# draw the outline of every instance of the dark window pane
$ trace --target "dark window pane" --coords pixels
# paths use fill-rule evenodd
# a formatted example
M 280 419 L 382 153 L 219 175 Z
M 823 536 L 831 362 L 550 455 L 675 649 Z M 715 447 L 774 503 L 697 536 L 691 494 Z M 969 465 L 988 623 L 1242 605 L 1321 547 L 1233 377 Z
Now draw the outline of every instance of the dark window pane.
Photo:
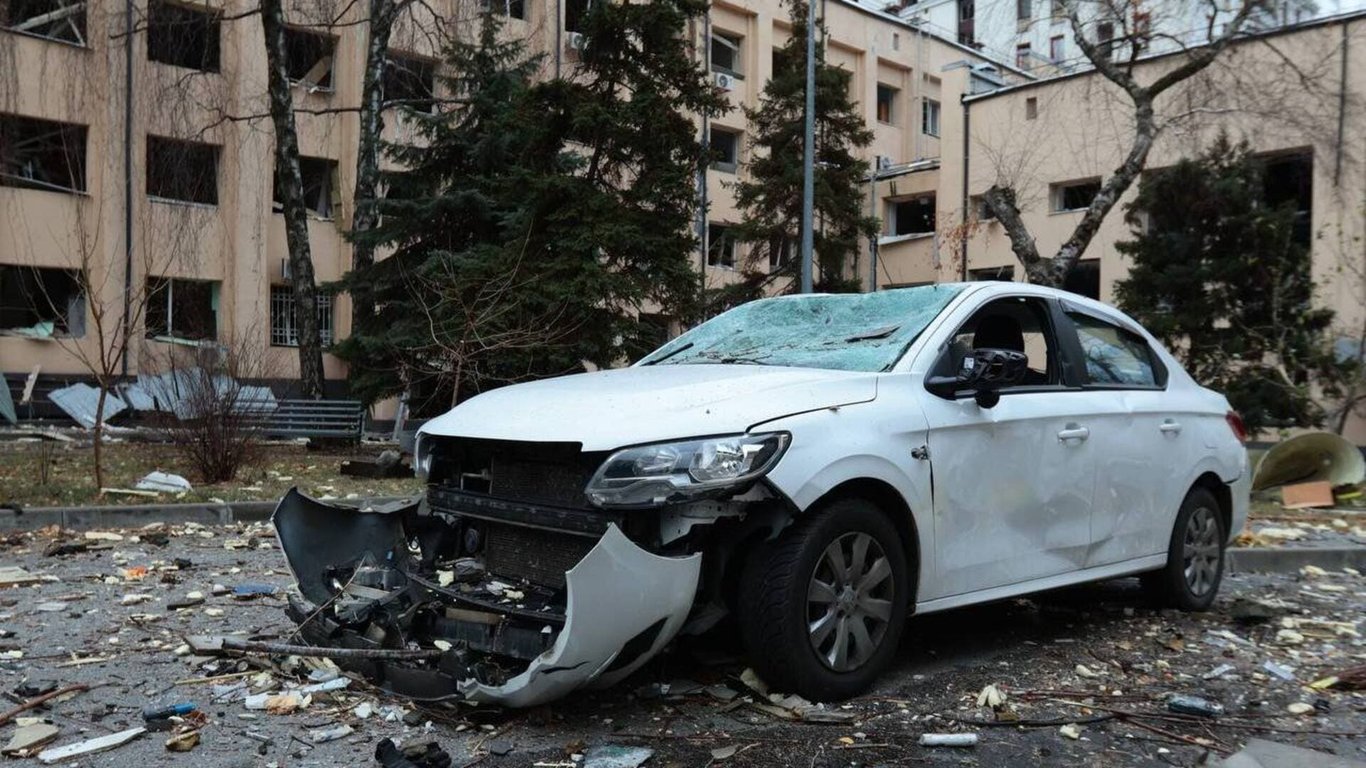
M 146 191 L 149 196 L 170 200 L 208 204 L 217 204 L 217 147 L 213 145 L 148 136 L 146 167 L 147 168 Z
M 148 59 L 156 62 L 208 72 L 218 72 L 220 68 L 220 14 L 185 7 L 158 0 L 152 0 L 148 8 L 147 31 Z
M 79 125 L 0 114 L 0 186 L 22 187 L 55 191 L 86 191 L 85 167 L 87 127 Z
M 892 202 L 891 221 L 891 235 L 929 234 L 935 231 L 936 217 L 936 201 L 933 195 Z
M 1099 300 L 1100 288 L 1100 260 L 1083 260 L 1077 262 L 1071 271 L 1064 280 L 1063 289 L 1067 291 L 1093 299 Z

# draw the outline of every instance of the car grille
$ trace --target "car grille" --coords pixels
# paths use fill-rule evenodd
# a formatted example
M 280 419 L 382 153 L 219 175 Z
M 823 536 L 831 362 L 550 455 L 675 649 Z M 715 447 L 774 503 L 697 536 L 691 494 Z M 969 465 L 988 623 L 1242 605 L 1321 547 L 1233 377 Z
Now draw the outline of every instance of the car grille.
M 539 443 L 451 438 L 444 438 L 437 443 L 432 481 L 446 487 L 518 502 L 578 508 L 585 508 L 584 489 L 603 457 L 599 453 L 584 454 L 579 443 Z
M 492 576 L 515 580 L 522 579 L 541 586 L 561 588 L 565 585 L 565 572 L 577 565 L 596 543 L 597 539 L 514 525 L 491 524 L 486 527 L 485 565 Z

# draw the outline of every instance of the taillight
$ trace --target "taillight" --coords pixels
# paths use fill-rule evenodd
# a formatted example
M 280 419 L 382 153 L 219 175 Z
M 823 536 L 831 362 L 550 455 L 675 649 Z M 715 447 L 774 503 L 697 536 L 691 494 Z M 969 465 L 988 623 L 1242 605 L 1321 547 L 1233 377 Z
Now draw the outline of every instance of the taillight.
M 1225 419 L 1229 427 L 1237 439 L 1242 443 L 1247 443 L 1248 433 L 1246 427 L 1241 417 L 1237 412 L 1231 410 L 1226 413 Z

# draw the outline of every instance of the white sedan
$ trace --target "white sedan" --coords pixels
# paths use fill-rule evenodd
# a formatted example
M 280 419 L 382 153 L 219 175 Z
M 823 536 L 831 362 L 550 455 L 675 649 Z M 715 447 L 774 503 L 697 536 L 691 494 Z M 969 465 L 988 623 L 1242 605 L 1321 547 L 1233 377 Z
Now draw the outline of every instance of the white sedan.
M 1211 605 L 1220 584 L 1226 544 L 1246 522 L 1249 481 L 1243 426 L 1222 395 L 1200 387 L 1140 325 L 1112 307 L 1057 290 L 1020 284 L 975 283 L 928 286 L 868 294 L 777 297 L 739 306 L 683 334 L 631 367 L 516 385 L 481 394 L 422 427 L 415 461 L 430 483 L 424 503 L 380 514 L 351 513 L 357 526 L 338 526 L 339 512 L 293 494 L 281 504 L 276 523 L 303 592 L 298 617 L 327 616 L 326 635 L 304 622 L 309 641 L 357 646 L 357 638 L 416 638 L 448 653 L 377 674 L 392 691 L 428 698 L 449 696 L 514 705 L 537 704 L 585 685 L 611 684 L 638 668 L 680 632 L 702 632 L 728 615 L 739 625 L 750 663 L 773 688 L 828 702 L 865 690 L 896 654 L 908 617 L 1093 580 L 1134 575 L 1171 606 L 1198 611 Z M 338 596 L 362 574 L 385 591 L 363 599 L 397 601 L 410 611 L 360 611 Z

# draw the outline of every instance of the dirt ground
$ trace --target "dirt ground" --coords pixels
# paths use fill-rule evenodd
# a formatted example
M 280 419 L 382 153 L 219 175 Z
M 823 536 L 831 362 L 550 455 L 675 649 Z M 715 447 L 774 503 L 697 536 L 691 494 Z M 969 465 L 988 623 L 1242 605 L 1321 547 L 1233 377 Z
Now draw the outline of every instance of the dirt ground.
M 230 483 L 204 484 L 179 450 L 172 445 L 137 442 L 114 442 L 105 447 L 105 487 L 132 490 L 139 479 L 155 469 L 181 475 L 190 481 L 193 490 L 183 494 L 163 493 L 156 497 L 115 493 L 100 494 L 94 478 L 92 449 L 89 444 L 28 440 L 0 440 L 0 506 L 19 504 L 25 507 L 223 501 L 278 500 L 292 485 L 315 497 L 345 498 L 405 495 L 420 492 L 421 484 L 416 480 L 354 478 L 338 474 L 341 461 L 351 458 L 374 458 L 387 446 L 366 444 L 357 447 L 311 450 L 300 444 L 267 444 L 260 447 L 259 455 Z
M 176 654 L 185 633 L 233 633 L 287 640 L 292 629 L 277 595 L 242 601 L 212 594 L 215 585 L 287 585 L 292 581 L 267 525 L 126 532 L 115 542 L 67 534 L 98 548 L 76 554 L 44 556 L 53 532 L 11 535 L 0 544 L 0 566 L 20 566 L 44 581 L 0 590 L 0 690 L 14 701 L 55 684 L 99 686 L 39 712 L 61 728 L 57 746 L 142 725 L 143 707 L 191 701 L 208 715 L 199 746 L 187 754 L 166 751 L 166 733 L 153 733 L 80 763 L 101 766 L 376 766 L 371 756 L 381 738 L 435 737 L 460 766 L 595 766 L 594 748 L 626 745 L 653 749 L 650 766 L 1197 765 L 1208 751 L 1227 754 L 1254 736 L 1366 760 L 1366 693 L 1311 689 L 1306 684 L 1341 669 L 1366 663 L 1362 623 L 1366 613 L 1366 582 L 1351 572 L 1229 577 L 1215 611 L 1191 615 L 1149 609 L 1132 579 L 914 618 L 895 667 L 870 694 L 820 712 L 831 723 L 793 722 L 739 680 L 744 667 L 725 635 L 679 644 L 624 685 L 605 691 L 582 693 L 536 710 L 511 712 L 453 707 L 418 709 L 354 681 L 342 693 L 316 694 L 307 708 L 281 715 L 246 709 L 241 682 L 257 692 L 295 681 L 281 669 L 209 683 L 183 681 L 253 670 L 241 659 L 208 659 Z M 1227 713 L 1219 719 L 1185 718 L 1167 713 L 1163 697 L 1176 693 L 1199 695 L 1222 704 Z M 991 709 L 975 702 L 989 683 L 1006 693 L 1006 707 L 1030 727 L 968 724 L 996 721 Z M 920 747 L 916 741 L 926 732 L 977 732 L 980 744 L 966 749 Z M 1254 596 L 1272 616 L 1258 624 L 1240 620 Z M 317 733 L 342 723 L 355 731 L 336 741 L 312 743 Z M 194 591 L 205 594 L 204 604 L 177 610 L 169 605 Z M 1268 660 L 1284 666 L 1294 680 L 1279 680 L 1262 667 Z M 1079 739 L 1059 733 L 1068 722 L 1079 723 Z M 1289 714 L 1294 703 L 1310 704 L 1310 714 Z M 1088 722 L 1115 712 L 1146 713 Z M 0 727 L 1 744 L 15 727 Z

